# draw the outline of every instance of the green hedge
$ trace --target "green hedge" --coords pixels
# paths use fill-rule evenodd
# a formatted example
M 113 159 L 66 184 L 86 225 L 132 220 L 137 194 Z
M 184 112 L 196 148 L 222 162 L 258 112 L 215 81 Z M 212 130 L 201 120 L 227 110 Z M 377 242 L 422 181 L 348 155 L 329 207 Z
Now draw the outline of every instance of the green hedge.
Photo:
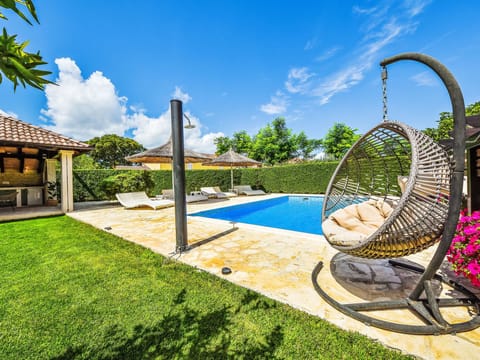
M 279 166 L 270 168 L 252 169 L 243 169 L 241 181 L 244 184 L 251 184 L 251 185 L 269 192 L 282 193 L 297 193 L 320 194 L 325 193 L 327 187 L 330 179 L 339 162 L 313 162 L 313 163 Z
M 250 185 L 254 188 L 262 189 L 267 192 L 286 193 L 304 193 L 319 194 L 324 193 L 338 162 L 314 162 L 310 163 L 263 168 L 245 168 L 233 170 L 234 184 Z M 74 170 L 74 201 L 82 201 L 103 200 L 111 198 L 102 188 L 103 181 L 112 176 L 132 171 L 130 170 L 112 170 L 103 169 L 99 170 Z M 186 192 L 194 191 L 206 186 L 219 186 L 224 190 L 230 189 L 230 170 L 186 170 Z M 148 191 L 148 195 L 153 196 L 161 193 L 162 189 L 172 189 L 172 172 L 167 170 L 148 171 L 154 184 L 153 188 Z M 136 172 L 140 170 L 132 170 Z
M 103 180 L 111 176 L 122 173 L 121 170 L 100 169 L 102 170 L 73 170 L 73 183 L 74 201 L 80 201 L 103 200 L 108 199 L 108 197 L 102 189 L 101 184 Z M 57 180 L 61 180 L 61 178 L 57 176 Z

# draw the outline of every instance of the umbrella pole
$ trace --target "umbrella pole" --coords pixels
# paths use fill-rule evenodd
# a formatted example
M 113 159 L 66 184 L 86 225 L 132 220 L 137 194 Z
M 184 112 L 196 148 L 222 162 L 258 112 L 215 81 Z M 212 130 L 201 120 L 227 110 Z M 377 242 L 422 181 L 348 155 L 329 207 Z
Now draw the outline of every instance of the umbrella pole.
M 233 191 L 234 187 L 233 182 L 234 184 L 233 179 L 233 167 L 231 164 L 231 186 L 230 190 Z

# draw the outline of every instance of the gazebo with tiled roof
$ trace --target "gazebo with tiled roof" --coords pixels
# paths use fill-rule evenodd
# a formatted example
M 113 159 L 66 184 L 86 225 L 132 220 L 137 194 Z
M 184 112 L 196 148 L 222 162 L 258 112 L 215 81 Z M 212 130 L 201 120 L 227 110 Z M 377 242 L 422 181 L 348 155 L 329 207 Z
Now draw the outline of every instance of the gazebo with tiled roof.
M 62 210 L 66 212 L 73 210 L 73 173 L 72 160 L 73 156 L 86 152 L 92 149 L 88 144 L 70 138 L 57 133 L 25 122 L 9 116 L 0 115 L 0 190 L 18 190 L 17 206 L 42 205 L 47 204 L 50 189 L 50 198 L 55 191 L 56 181 L 56 161 L 61 160 L 62 181 L 60 202 Z

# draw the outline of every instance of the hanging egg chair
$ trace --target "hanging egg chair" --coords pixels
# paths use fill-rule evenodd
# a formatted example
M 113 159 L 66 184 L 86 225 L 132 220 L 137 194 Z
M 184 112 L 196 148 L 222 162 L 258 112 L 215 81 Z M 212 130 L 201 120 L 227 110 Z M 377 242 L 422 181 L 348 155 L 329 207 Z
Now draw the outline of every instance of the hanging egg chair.
M 401 268 L 417 274 L 418 279 L 409 295 L 404 298 L 344 304 L 331 297 L 320 285 L 318 277 L 324 265 L 321 260 L 312 271 L 312 283 L 318 294 L 327 302 L 341 312 L 366 324 L 388 330 L 411 334 L 443 334 L 467 331 L 480 327 L 480 300 L 473 292 L 453 280 L 437 274 L 451 244 L 458 220 L 462 197 L 465 157 L 465 107 L 462 93 L 453 75 L 438 61 L 426 55 L 415 53 L 403 53 L 384 60 L 382 64 L 384 120 L 360 138 L 346 154 L 339 164 L 330 181 L 324 199 L 322 214 L 322 227 L 325 238 L 333 247 L 345 254 L 330 262 L 331 269 L 344 260 L 343 268 L 353 268 L 359 263 L 382 262 L 382 266 Z M 454 123 L 454 144 L 452 153 L 448 153 L 438 144 L 423 133 L 403 123 L 387 120 L 386 66 L 401 60 L 414 60 L 429 66 L 440 78 L 448 90 L 452 104 Z M 406 309 L 415 314 L 421 324 L 400 323 L 379 318 L 366 313 Z M 424 268 L 413 263 L 394 259 L 421 251 L 437 242 L 437 247 L 428 265 Z M 468 308 L 466 321 L 453 323 L 446 320 L 440 309 L 459 307 L 463 313 Z M 442 283 L 450 286 L 463 296 L 458 298 L 442 297 L 433 289 Z
M 377 258 L 390 258 L 408 255 L 424 249 L 435 243 L 442 234 L 449 207 L 449 194 L 451 173 L 451 162 L 449 156 L 442 147 L 421 132 L 407 125 L 398 122 L 384 121 L 368 132 L 355 143 L 342 160 L 330 181 L 325 195 L 322 218 L 324 235 L 333 247 L 341 251 L 358 257 Z

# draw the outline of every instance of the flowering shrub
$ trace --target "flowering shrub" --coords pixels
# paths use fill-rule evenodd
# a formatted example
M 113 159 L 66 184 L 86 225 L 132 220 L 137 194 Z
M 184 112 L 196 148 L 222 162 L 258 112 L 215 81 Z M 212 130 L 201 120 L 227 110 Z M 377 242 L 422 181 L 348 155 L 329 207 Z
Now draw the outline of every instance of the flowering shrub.
M 480 288 L 480 211 L 473 212 L 471 216 L 468 216 L 466 209 L 460 213 L 460 219 L 457 225 L 456 232 L 451 245 L 447 253 L 447 260 L 452 264 L 452 268 L 457 275 L 462 275 L 470 280 L 473 285 Z

